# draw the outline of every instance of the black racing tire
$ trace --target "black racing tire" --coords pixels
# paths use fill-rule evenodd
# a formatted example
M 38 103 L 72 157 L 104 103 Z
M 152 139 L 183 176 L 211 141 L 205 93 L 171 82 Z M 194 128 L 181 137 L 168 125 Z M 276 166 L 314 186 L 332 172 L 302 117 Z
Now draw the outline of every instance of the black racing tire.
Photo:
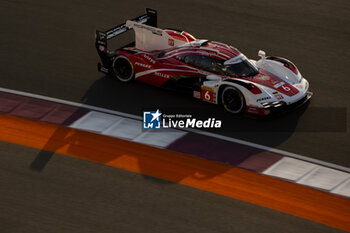
M 245 108 L 246 104 L 245 103 L 245 99 L 243 95 L 237 88 L 230 86 L 224 86 L 221 92 L 220 98 L 221 96 L 221 102 L 225 109 L 230 112 L 234 114 L 238 114 L 243 112 Z
M 119 56 L 118 56 L 114 59 L 112 67 L 113 67 L 114 75 L 116 78 L 123 82 L 129 82 L 133 81 L 135 74 L 134 67 L 132 63 L 126 56 L 121 55 Z

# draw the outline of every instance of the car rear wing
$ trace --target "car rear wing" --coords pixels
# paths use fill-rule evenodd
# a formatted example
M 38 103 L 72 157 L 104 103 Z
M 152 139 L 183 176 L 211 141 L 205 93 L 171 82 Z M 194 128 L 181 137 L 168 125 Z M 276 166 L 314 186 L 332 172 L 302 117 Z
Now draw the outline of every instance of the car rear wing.
M 128 27 L 125 22 L 106 31 L 96 30 L 95 37 L 95 45 L 98 53 L 101 59 L 102 64 L 98 62 L 98 71 L 105 73 L 110 74 L 111 70 L 112 63 L 112 59 L 116 53 L 113 51 L 109 51 L 107 45 L 107 41 L 111 39 L 132 29 L 132 27 Z M 145 24 L 150 26 L 157 27 L 157 11 L 153 9 L 146 8 L 146 13 L 135 18 L 131 20 L 137 23 Z

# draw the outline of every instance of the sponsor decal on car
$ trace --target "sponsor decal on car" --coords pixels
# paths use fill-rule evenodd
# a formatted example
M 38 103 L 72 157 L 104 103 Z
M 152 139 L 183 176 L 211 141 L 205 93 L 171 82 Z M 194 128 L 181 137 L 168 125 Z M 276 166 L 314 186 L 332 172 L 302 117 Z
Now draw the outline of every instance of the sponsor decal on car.
M 280 94 L 278 92 L 274 92 L 273 95 L 279 100 L 284 99 L 284 97 Z
M 152 67 L 150 65 L 142 63 L 136 62 L 135 61 L 135 65 L 146 68 L 150 69 Z
M 146 54 L 144 54 L 144 58 L 145 58 L 150 62 L 153 64 L 157 63 L 156 62 L 156 61 Z
M 127 31 L 127 27 L 124 25 L 122 25 L 112 30 L 107 32 L 107 39 L 109 39 L 115 36 L 123 33 Z
M 174 46 L 175 42 L 174 39 L 169 38 L 168 41 L 168 45 L 170 46 Z
M 158 72 L 155 72 L 154 75 L 165 78 L 169 79 L 170 77 L 170 75 Z
M 201 92 L 197 91 L 193 91 L 193 97 L 199 99 L 201 98 Z
M 258 102 L 270 99 L 272 98 L 268 96 L 269 97 L 266 97 L 260 98 L 256 100 Z
M 259 112 L 259 110 L 257 108 L 248 106 L 247 112 L 252 113 L 258 114 Z

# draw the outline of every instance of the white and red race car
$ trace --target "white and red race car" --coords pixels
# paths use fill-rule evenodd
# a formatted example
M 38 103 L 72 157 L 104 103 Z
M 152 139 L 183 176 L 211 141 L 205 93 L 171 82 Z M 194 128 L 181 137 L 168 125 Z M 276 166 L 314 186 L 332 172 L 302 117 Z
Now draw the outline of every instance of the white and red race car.
M 250 113 L 260 115 L 268 115 L 277 110 L 289 109 L 306 103 L 311 97 L 312 93 L 308 91 L 309 83 L 301 74 L 295 65 L 287 59 L 274 56 L 266 56 L 264 51 L 259 51 L 260 60 L 256 61 L 249 59 L 234 47 L 221 43 L 213 41 L 198 39 L 186 32 L 177 30 L 157 28 L 157 11 L 150 9 L 146 9 L 146 14 L 137 17 L 107 31 L 96 31 L 96 47 L 102 63 L 98 63 L 98 70 L 102 72 L 115 77 L 124 83 L 136 80 L 157 86 L 187 90 L 196 98 L 215 104 L 222 104 L 230 113 Z M 119 49 L 111 51 L 107 49 L 107 41 L 131 29 L 135 31 L 135 41 Z

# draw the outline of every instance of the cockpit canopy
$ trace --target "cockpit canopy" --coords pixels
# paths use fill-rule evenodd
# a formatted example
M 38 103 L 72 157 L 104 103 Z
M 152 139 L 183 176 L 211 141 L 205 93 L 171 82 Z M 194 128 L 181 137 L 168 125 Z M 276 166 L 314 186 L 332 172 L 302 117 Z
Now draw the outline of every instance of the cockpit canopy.
M 225 61 L 220 59 L 198 54 L 188 54 L 179 57 L 179 60 L 191 66 L 211 72 L 216 74 L 234 77 L 248 77 L 257 75 L 259 72 L 255 65 L 250 62 L 243 54 L 241 54 L 231 59 Z

